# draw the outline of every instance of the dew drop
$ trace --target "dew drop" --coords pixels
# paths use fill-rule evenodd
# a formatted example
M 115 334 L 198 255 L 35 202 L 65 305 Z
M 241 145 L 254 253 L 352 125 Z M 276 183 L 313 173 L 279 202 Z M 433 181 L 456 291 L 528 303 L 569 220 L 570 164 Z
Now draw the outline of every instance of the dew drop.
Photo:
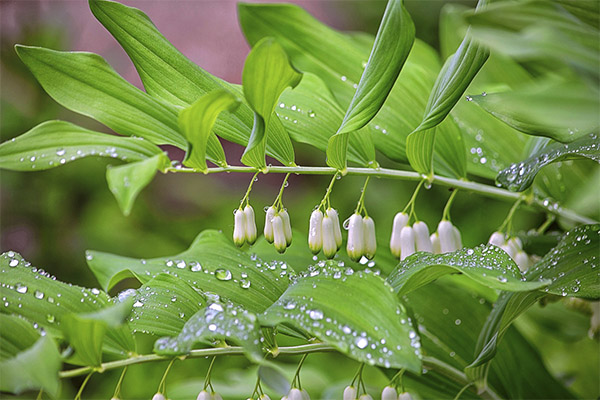
M 360 349 L 362 349 L 366 348 L 368 344 L 368 340 L 366 338 L 362 337 L 358 337 L 355 341 L 355 345 Z
M 215 277 L 219 280 L 224 281 L 228 281 L 232 279 L 232 274 L 229 270 L 221 269 L 217 269 L 215 272 Z

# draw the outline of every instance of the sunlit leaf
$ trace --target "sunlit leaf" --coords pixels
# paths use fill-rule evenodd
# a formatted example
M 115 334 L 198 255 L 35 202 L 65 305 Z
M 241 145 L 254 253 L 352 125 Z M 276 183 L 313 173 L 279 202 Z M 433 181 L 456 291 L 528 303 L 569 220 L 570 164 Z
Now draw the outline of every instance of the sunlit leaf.
M 540 170 L 545 166 L 554 162 L 570 158 L 585 157 L 600 163 L 600 145 L 597 134 L 588 135 L 569 144 L 555 143 L 551 143 L 527 159 L 501 171 L 496 178 L 499 183 L 513 191 L 522 191 L 526 189 L 533 183 L 534 179 Z
M 185 140 L 178 130 L 177 121 L 177 113 L 175 108 L 151 97 L 126 81 L 101 57 L 93 53 L 75 52 L 63 52 L 37 47 L 19 46 L 15 47 L 19 56 L 49 95 L 66 108 L 95 119 L 122 135 L 143 137 L 156 144 L 169 144 L 182 148 L 186 147 Z
M 346 169 L 347 157 L 348 134 L 362 128 L 371 121 L 379 111 L 389 94 L 407 58 L 414 41 L 415 28 L 410 16 L 404 7 L 402 0 L 389 0 L 377 33 L 370 55 L 355 92 L 341 124 L 336 134 L 329 141 L 327 156 L 327 164 L 340 170 Z
M 388 278 L 390 284 L 399 295 L 403 295 L 429 283 L 443 275 L 460 272 L 481 284 L 495 289 L 511 291 L 529 291 L 539 289 L 548 285 L 550 281 L 546 279 L 532 279 L 525 282 L 519 269 L 507 253 L 495 246 L 481 245 L 472 249 L 466 248 L 450 253 L 436 254 L 420 252 L 408 257 L 400 263 L 396 270 L 392 272 Z
M 20 171 L 43 170 L 63 165 L 67 163 L 84 157 L 95 156 L 118 158 L 124 161 L 138 161 L 162 153 L 161 149 L 148 141 L 140 138 L 125 138 L 92 131 L 79 127 L 68 122 L 55 120 L 42 123 L 14 139 L 0 144 L 0 168 Z
M 211 302 L 206 308 L 197 312 L 186 322 L 181 331 L 176 337 L 164 337 L 155 342 L 154 351 L 160 354 L 187 354 L 193 347 L 197 343 L 211 344 L 216 340 L 226 340 L 243 347 L 248 358 L 255 362 L 262 362 L 260 331 L 256 315 L 239 306 L 225 302 Z
M 160 273 L 171 274 L 184 280 L 193 287 L 203 291 L 216 293 L 253 312 L 261 312 L 273 303 L 287 288 L 289 279 L 288 274 L 294 271 L 284 263 L 278 262 L 266 263 L 241 251 L 221 233 L 216 231 L 204 231 L 198 235 L 188 250 L 173 256 L 150 259 L 136 259 L 93 251 L 87 253 L 88 265 L 104 289 L 108 290 L 125 278 L 134 276 L 144 284 Z
M 106 177 L 109 188 L 115 197 L 120 208 L 125 216 L 129 215 L 136 199 L 141 190 L 151 182 L 157 171 L 163 170 L 170 165 L 168 157 L 165 154 L 161 153 L 144 160 L 115 167 L 110 166 L 107 168 Z
M 367 271 L 358 272 L 338 266 L 334 263 L 323 263 L 323 265 L 313 267 L 299 277 L 289 287 L 276 303 L 269 307 L 260 321 L 269 325 L 287 323 L 305 330 L 324 342 L 333 346 L 342 352 L 359 361 L 386 367 L 404 368 L 416 372 L 420 372 L 420 359 L 419 340 L 410 323 L 410 319 L 405 313 L 404 306 L 396 300 L 392 288 L 379 277 Z
M 265 38 L 255 45 L 246 59 L 242 77 L 244 95 L 254 112 L 254 123 L 250 139 L 242 157 L 242 162 L 248 165 L 256 167 L 266 167 L 265 156 L 267 136 L 271 118 L 282 92 L 288 87 L 295 88 L 302 78 L 302 74 L 293 68 L 284 49 L 272 38 Z

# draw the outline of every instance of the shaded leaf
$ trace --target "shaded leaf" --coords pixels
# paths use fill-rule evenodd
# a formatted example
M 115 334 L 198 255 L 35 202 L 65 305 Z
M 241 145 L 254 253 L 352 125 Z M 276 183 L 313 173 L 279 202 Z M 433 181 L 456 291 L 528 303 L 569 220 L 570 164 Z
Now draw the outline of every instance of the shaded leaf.
M 135 87 L 125 80 L 101 57 L 93 53 L 75 52 L 61 52 L 43 48 L 17 45 L 16 50 L 21 59 L 31 71 L 47 93 L 59 103 L 68 109 L 95 119 L 122 135 L 142 137 L 156 144 L 170 144 L 183 149 L 186 145 L 185 140 L 178 130 L 176 108 L 153 98 Z
M 585 157 L 600 163 L 600 144 L 596 134 L 588 135 L 569 144 L 555 143 L 549 144 L 522 162 L 514 164 L 500 172 L 496 178 L 499 183 L 513 191 L 522 191 L 528 188 L 533 182 L 539 171 L 545 166 L 551 163 L 569 158 Z
M 213 145 L 213 149 L 210 153 L 219 155 L 214 160 L 217 165 L 222 166 L 227 166 L 224 152 L 218 141 L 212 132 L 214 124 L 219 114 L 224 111 L 232 112 L 239 106 L 240 100 L 228 91 L 224 90 L 215 90 L 205 95 L 200 98 L 190 106 L 179 112 L 179 127 L 190 144 L 184 161 L 184 165 L 199 169 L 203 171 L 207 169 L 206 162 L 207 146 Z
M 260 331 L 256 315 L 239 306 L 225 302 L 213 302 L 204 309 L 199 311 L 188 320 L 177 337 L 163 337 L 155 342 L 154 351 L 159 354 L 171 354 L 176 355 L 187 354 L 193 347 L 197 343 L 211 344 L 216 340 L 227 340 L 243 347 L 246 355 L 249 359 L 257 363 L 262 361 Z
M 265 159 L 266 143 L 269 124 L 281 93 L 288 87 L 295 88 L 302 78 L 302 74 L 293 68 L 284 49 L 272 38 L 265 38 L 257 43 L 246 58 L 242 78 L 244 96 L 255 113 L 253 130 L 247 146 L 241 161 L 248 165 L 261 168 L 266 166 Z
M 290 391 L 291 385 L 289 381 L 285 375 L 275 363 L 273 363 L 266 365 L 260 365 L 258 372 L 259 378 L 260 376 L 261 383 L 276 391 L 278 395 L 284 396 Z
M 5 314 L 1 313 L 0 316 L 0 332 L 2 339 L 0 342 L 0 360 L 3 360 L 11 358 L 15 356 L 20 352 L 34 345 L 41 335 L 32 325 L 32 323 L 18 316 Z
M 80 158 L 91 156 L 118 158 L 124 161 L 138 161 L 162 153 L 161 149 L 148 141 L 141 138 L 125 138 L 92 131 L 64 121 L 53 120 L 45 122 L 12 140 L 0 144 L 0 168 L 20 171 L 41 170 L 57 167 Z
M 284 263 L 278 262 L 266 263 L 239 250 L 220 232 L 207 230 L 198 235 L 188 250 L 173 256 L 142 260 L 93 251 L 87 253 L 88 265 L 104 289 L 108 290 L 125 278 L 133 276 L 144 283 L 161 273 L 171 274 L 182 279 L 195 288 L 203 291 L 216 293 L 253 312 L 262 312 L 278 298 L 288 285 L 288 274 L 294 271 Z
M 340 170 L 346 169 L 348 136 L 350 132 L 356 131 L 368 124 L 379 111 L 389 94 L 407 58 L 414 41 L 415 27 L 401 0 L 389 0 L 387 5 L 372 48 L 371 53 L 341 125 L 336 134 L 329 141 L 327 156 L 327 164 Z
M 261 318 L 261 322 L 268 325 L 287 323 L 307 331 L 325 343 L 330 344 L 341 352 L 359 361 L 388 368 L 406 368 L 411 371 L 420 373 L 420 350 L 419 338 L 413 330 L 403 305 L 396 300 L 392 288 L 380 278 L 369 271 L 354 272 L 351 268 L 339 268 L 336 263 L 324 263 L 320 266 L 312 267 L 293 282 L 275 304 L 268 308 Z
M 390 284 L 399 295 L 403 295 L 429 283 L 444 275 L 458 272 L 462 273 L 481 284 L 495 289 L 513 291 L 529 291 L 539 289 L 548 285 L 550 281 L 546 279 L 533 279 L 525 281 L 519 269 L 507 253 L 495 246 L 481 245 L 473 249 L 466 248 L 450 253 L 436 254 L 420 252 L 410 256 L 400 263 L 387 279 Z

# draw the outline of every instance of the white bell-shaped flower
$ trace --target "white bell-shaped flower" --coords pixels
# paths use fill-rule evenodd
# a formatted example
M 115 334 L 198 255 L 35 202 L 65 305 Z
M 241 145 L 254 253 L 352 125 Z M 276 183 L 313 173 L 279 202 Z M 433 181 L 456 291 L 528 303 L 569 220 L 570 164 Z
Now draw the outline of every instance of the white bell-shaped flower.
M 441 254 L 441 246 L 439 236 L 440 235 L 436 232 L 434 232 L 434 233 L 430 235 L 430 240 L 432 244 L 432 252 L 435 254 Z
M 344 389 L 343 394 L 343 400 L 356 400 L 357 398 L 357 390 L 355 387 L 351 386 L 348 386 Z
M 400 233 L 401 251 L 401 255 L 400 259 L 403 260 L 407 257 L 415 253 L 415 239 L 414 232 L 413 228 L 409 226 L 406 226 L 401 229 Z
M 338 250 L 335 238 L 334 225 L 334 221 L 327 215 L 325 215 L 322 222 L 322 240 L 323 244 L 322 249 L 325 256 L 330 259 L 334 257 Z
M 161 393 L 156 393 L 152 398 L 152 400 L 166 400 L 165 396 Z
M 222 396 L 219 394 L 215 392 L 213 392 L 211 398 L 213 400 L 223 400 Z
M 339 218 L 338 212 L 334 209 L 330 208 L 326 210 L 326 215 L 331 219 L 333 223 L 334 233 L 336 244 L 338 250 L 341 248 L 342 244 L 342 235 Z
M 400 394 L 399 393 L 398 400 L 413 400 L 412 396 L 408 392 L 404 392 Z
M 259 400 L 271 400 L 269 396 L 266 394 L 262 394 L 259 398 Z
M 390 249 L 393 256 L 400 259 L 401 250 L 400 231 L 408 224 L 409 218 L 408 214 L 400 212 L 395 215 L 393 223 L 392 232 L 390 240 Z
M 289 214 L 288 214 L 287 210 L 283 210 L 278 213 L 281 217 L 283 222 L 284 230 L 286 241 L 286 243 L 288 247 L 291 245 L 292 241 L 292 231 Z
M 516 254 L 514 258 L 514 260 L 522 273 L 526 272 L 529 268 L 531 264 L 530 263 L 529 256 L 523 250 L 519 250 Z
M 267 209 L 266 213 L 264 231 L 264 236 L 266 240 L 270 243 L 274 243 L 274 236 L 273 231 L 272 220 L 276 213 L 276 209 L 272 206 L 271 206 Z
M 348 229 L 347 252 L 348 256 L 354 261 L 358 261 L 363 255 L 364 249 L 364 228 L 363 219 L 361 215 L 356 213 L 350 217 L 349 222 Z
M 255 215 L 253 207 L 247 204 L 244 209 L 245 221 L 245 238 L 247 243 L 251 245 L 254 244 L 257 238 L 257 230 L 255 220 Z
M 463 248 L 462 242 L 461 234 L 460 232 L 456 226 L 453 226 L 453 233 L 454 241 L 455 251 Z
M 391 386 L 386 386 L 383 390 L 381 396 L 381 400 L 398 400 L 398 394 L 395 388 Z
M 197 399 L 198 400 L 212 400 L 212 396 L 211 395 L 208 391 L 204 390 L 203 390 L 198 394 Z
M 305 389 L 303 389 L 301 390 L 302 400 L 310 400 L 310 397 L 308 393 Z
M 455 234 L 452 223 L 449 221 L 444 220 L 439 223 L 437 231 L 439 236 L 440 244 L 440 249 L 441 253 L 452 252 L 456 250 L 456 241 Z
M 496 231 L 497 232 L 493 232 L 488 241 L 488 244 L 493 245 L 500 247 L 506 244 L 506 239 L 504 234 L 500 232 Z
M 430 235 L 428 227 L 426 223 L 422 221 L 420 221 L 413 224 L 413 229 L 415 237 L 416 247 L 416 251 L 433 252 L 432 244 L 430 239 Z
M 234 212 L 234 222 L 233 241 L 236 246 L 241 247 L 245 243 L 246 235 L 246 219 L 244 211 L 239 209 Z
M 365 239 L 363 255 L 368 259 L 373 259 L 375 255 L 377 247 L 375 227 L 374 220 L 368 216 L 363 217 L 364 241 Z
M 508 253 L 510 254 L 513 259 L 514 260 L 517 253 L 518 252 L 523 249 L 522 248 L 522 241 L 517 237 L 513 237 L 508 240 L 506 244 L 509 249 Z
M 361 395 L 359 398 L 359 400 L 373 400 L 372 396 L 369 396 L 371 395 L 364 393 L 366 394 Z
M 309 225 L 308 240 L 309 247 L 312 253 L 315 254 L 319 253 L 321 251 L 323 244 L 322 233 L 322 229 L 323 213 L 319 210 L 314 210 L 311 214 Z
M 271 221 L 272 225 L 275 249 L 280 253 L 284 253 L 287 248 L 287 244 L 283 222 L 283 218 L 279 215 L 275 215 Z

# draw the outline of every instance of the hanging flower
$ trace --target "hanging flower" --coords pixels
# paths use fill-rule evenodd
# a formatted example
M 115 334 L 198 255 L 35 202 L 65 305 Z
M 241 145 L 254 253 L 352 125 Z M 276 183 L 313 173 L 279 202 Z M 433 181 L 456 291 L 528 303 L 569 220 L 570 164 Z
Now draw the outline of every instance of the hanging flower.
M 528 255 L 523 250 L 519 250 L 516 254 L 514 260 L 517 265 L 521 271 L 521 272 L 525 272 L 529 269 L 530 265 L 530 260 Z
M 269 396 L 266 394 L 262 394 L 259 398 L 259 400 L 271 400 Z
M 322 249 L 325 256 L 330 259 L 334 257 L 338 250 L 335 236 L 334 225 L 334 220 L 327 215 L 326 214 L 322 221 Z
M 383 390 L 381 396 L 381 400 L 398 400 L 398 396 L 397 392 L 395 388 L 391 386 L 386 386 Z
M 166 400 L 165 396 L 161 393 L 156 393 L 152 398 L 152 400 Z
M 375 227 L 374 220 L 368 216 L 363 217 L 364 244 L 364 248 L 363 252 L 365 257 L 368 259 L 374 258 L 377 248 Z
M 364 230 L 363 219 L 361 215 L 356 213 L 350 217 L 349 222 L 348 229 L 347 252 L 348 256 L 354 261 L 358 261 L 363 255 L 364 249 Z
M 366 394 L 361 395 L 359 398 L 359 400 L 373 400 L 372 396 L 369 396 L 371 395 L 364 393 Z
M 414 232 L 413 228 L 409 226 L 406 226 L 401 229 L 400 234 L 400 238 L 401 250 L 400 259 L 403 260 L 407 257 L 411 255 L 415 252 L 415 239 Z
M 333 221 L 334 234 L 337 250 L 341 249 L 342 243 L 342 235 L 339 218 L 338 212 L 334 209 L 329 207 L 326 211 L 326 215 Z
M 276 249 L 279 253 L 284 253 L 287 248 L 287 243 L 285 234 L 285 230 L 282 217 L 280 215 L 276 215 L 271 219 L 272 225 L 273 235 L 274 241 L 274 245 Z
M 234 212 L 234 223 L 233 240 L 235 245 L 239 247 L 243 246 L 245 242 L 246 236 L 246 217 L 244 211 L 241 209 L 239 209 Z
M 357 389 L 355 387 L 351 386 L 348 386 L 344 389 L 343 394 L 343 400 L 356 400 L 357 393 Z
M 400 233 L 403 227 L 404 227 L 408 224 L 409 218 L 408 214 L 400 212 L 395 215 L 393 223 L 392 232 L 390 242 L 390 249 L 393 256 L 400 259 L 401 251 L 401 246 Z
M 281 216 L 283 223 L 284 230 L 286 241 L 287 247 L 291 246 L 292 240 L 292 231 L 289 214 L 288 214 L 287 210 L 283 209 L 284 210 L 279 211 L 279 216 Z
M 462 243 L 458 229 L 454 227 L 450 221 L 444 220 L 439 223 L 438 227 L 437 232 L 439 236 L 440 244 L 440 249 L 441 253 L 452 252 L 462 248 Z
M 498 247 L 503 247 L 506 243 L 506 239 L 504 234 L 500 232 L 496 231 L 497 232 L 493 232 L 488 241 L 489 244 L 494 245 Z
M 204 390 L 202 390 L 198 395 L 196 400 L 212 400 L 212 396 L 211 395 L 208 391 Z
M 254 209 L 249 204 L 244 207 L 245 223 L 245 239 L 247 243 L 251 245 L 254 244 L 257 238 L 257 230 L 255 220 L 255 216 Z
M 440 235 L 436 232 L 434 232 L 434 233 L 430 235 L 430 240 L 432 244 L 432 252 L 435 254 L 441 254 L 441 246 L 439 236 Z
M 420 221 L 413 224 L 413 230 L 415 237 L 416 251 L 433 252 L 432 241 L 431 243 L 429 230 L 427 224 L 424 222 Z
M 399 393 L 398 400 L 413 400 L 413 399 L 409 392 L 404 392 L 400 394 Z
M 266 211 L 265 223 L 264 230 L 264 236 L 266 240 L 270 243 L 274 243 L 274 235 L 273 231 L 272 220 L 276 213 L 276 209 L 272 206 L 270 206 Z
M 322 234 L 322 229 L 323 213 L 319 210 L 314 210 L 311 215 L 309 224 L 308 241 L 309 247 L 312 253 L 315 254 L 319 253 L 321 250 L 323 245 Z
M 219 394 L 215 392 L 213 392 L 211 396 L 211 399 L 214 400 L 223 400 L 222 396 Z

